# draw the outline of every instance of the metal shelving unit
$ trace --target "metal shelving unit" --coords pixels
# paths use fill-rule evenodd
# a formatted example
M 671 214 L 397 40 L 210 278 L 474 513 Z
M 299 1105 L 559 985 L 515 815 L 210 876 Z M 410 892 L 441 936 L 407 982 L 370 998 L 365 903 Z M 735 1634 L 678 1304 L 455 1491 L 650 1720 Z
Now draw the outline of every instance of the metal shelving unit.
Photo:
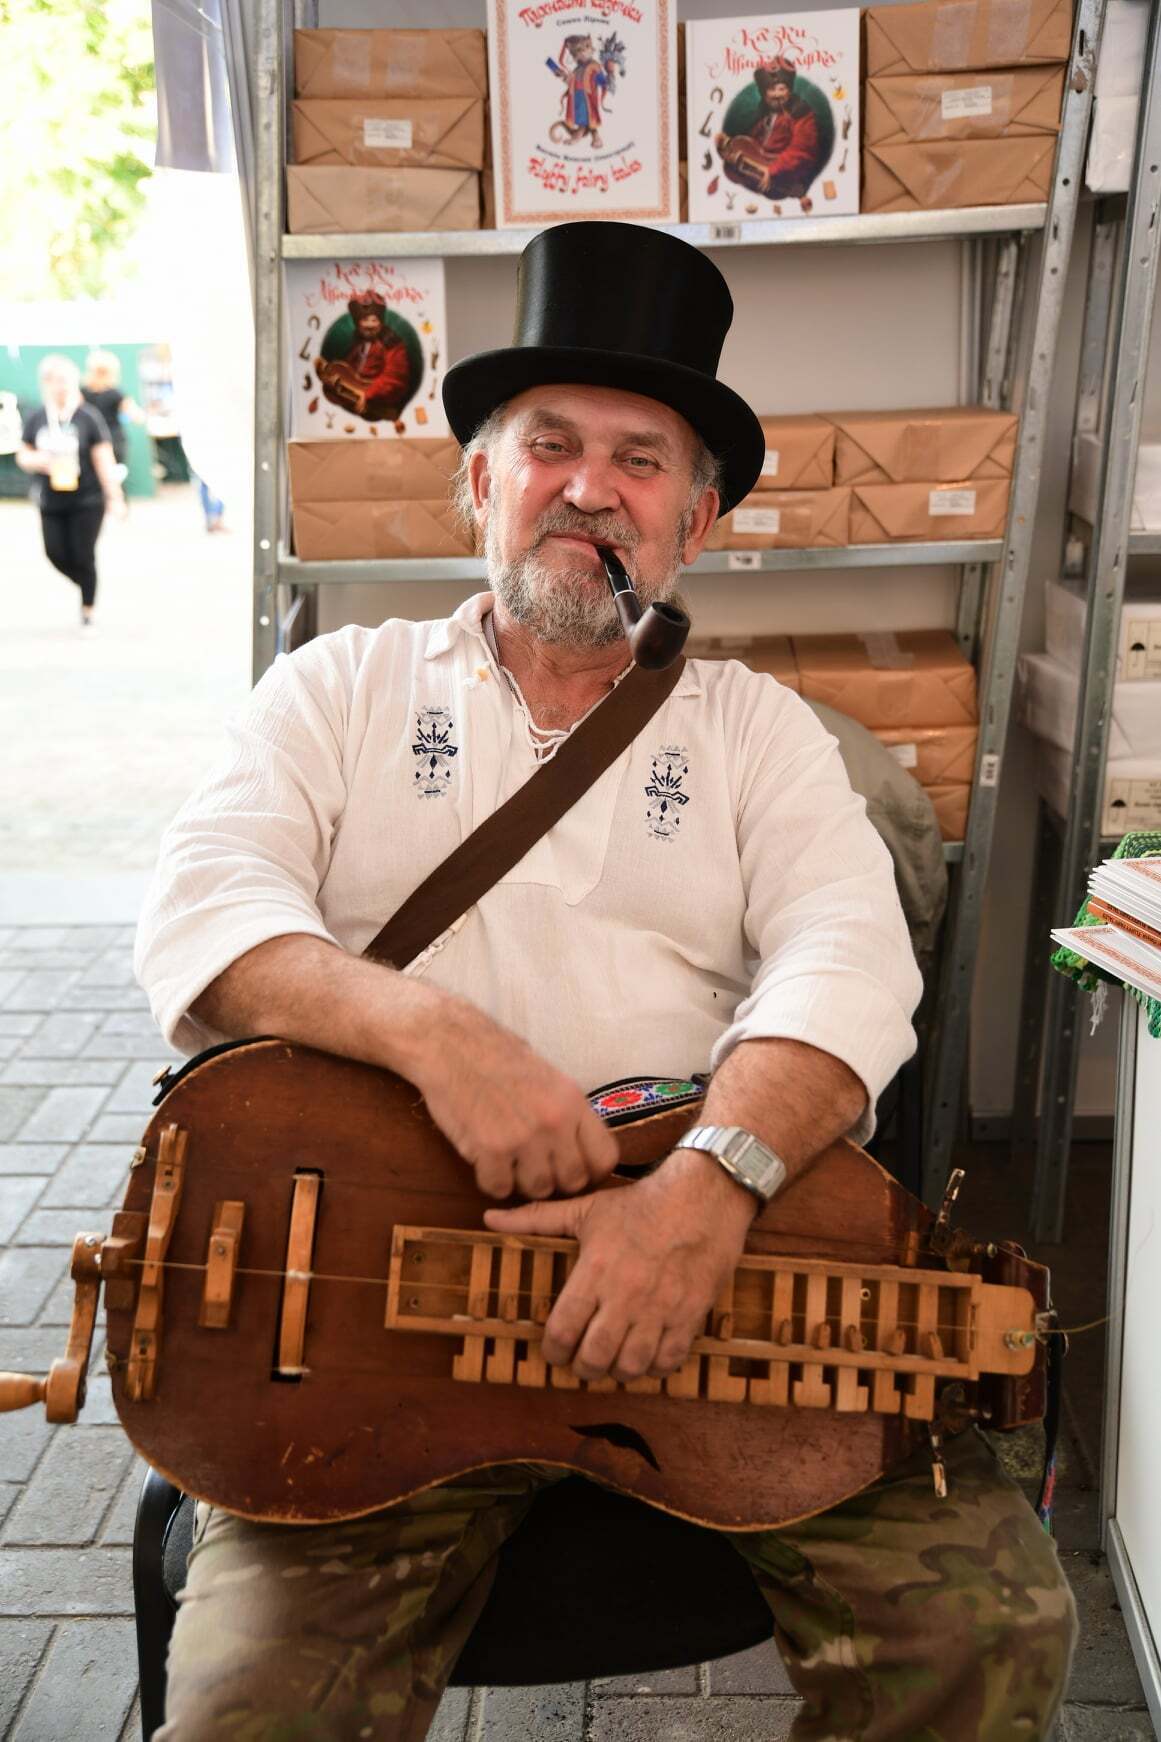
M 1087 611 L 1067 816 L 1056 822 L 1041 807 L 1021 1020 L 1013 1137 L 1026 1144 L 1035 1125 L 1037 1092 L 1043 1059 L 1032 1218 L 1035 1237 L 1053 1242 L 1062 1239 L 1078 1056 L 1079 995 L 1075 986 L 1047 969 L 1050 925 L 1071 923 L 1083 897 L 1087 870 L 1116 843 L 1101 838 L 1100 827 L 1113 684 L 1127 561 L 1134 556 L 1161 553 L 1161 532 L 1130 533 L 1129 522 L 1143 398 L 1138 388 L 1145 372 L 1161 245 L 1161 0 L 1153 0 L 1143 73 L 1135 159 L 1127 199 L 1099 203 L 1090 256 L 1074 432 L 1100 434 L 1102 446 L 1096 520 L 1084 541 Z
M 925 1196 L 937 1199 L 942 1191 L 956 1130 L 967 1037 L 968 1007 L 1010 702 L 1016 649 L 1040 478 L 1045 415 L 1074 226 L 1105 0 L 1079 0 L 1051 193 L 1047 204 L 726 225 L 676 225 L 668 228 L 694 245 L 710 248 L 903 244 L 961 239 L 969 248 L 969 281 L 981 312 L 974 402 L 1000 408 L 1020 407 L 1021 417 L 1007 534 L 1004 540 L 850 547 L 832 550 L 711 553 L 693 565 L 696 573 L 898 567 L 911 564 L 953 564 L 961 570 L 956 630 L 961 647 L 980 665 L 981 726 L 966 843 L 947 858 L 960 864 L 944 939 L 942 980 L 929 1052 Z M 284 381 L 281 352 L 283 260 L 385 254 L 477 256 L 517 254 L 532 234 L 524 231 L 298 236 L 285 233 L 282 171 L 288 72 L 285 48 L 289 26 L 316 23 L 309 0 L 258 0 L 248 17 L 254 65 L 250 82 L 255 129 L 254 248 L 257 323 L 255 557 L 253 668 L 256 677 L 305 625 L 319 585 L 481 579 L 483 565 L 471 558 L 302 564 L 287 553 L 285 540 Z M 1043 236 L 1034 318 L 1020 322 L 1033 240 Z

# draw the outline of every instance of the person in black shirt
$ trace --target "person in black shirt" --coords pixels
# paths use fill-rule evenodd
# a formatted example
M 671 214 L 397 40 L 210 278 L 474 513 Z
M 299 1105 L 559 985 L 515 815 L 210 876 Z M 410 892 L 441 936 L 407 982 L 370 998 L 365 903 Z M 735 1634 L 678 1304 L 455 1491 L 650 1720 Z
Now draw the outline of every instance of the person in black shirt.
M 107 505 L 120 518 L 126 510 L 109 431 L 100 413 L 81 398 L 77 366 L 65 356 L 47 355 L 38 370 L 44 404 L 24 422 L 21 447 L 16 456 L 18 466 L 34 478 L 34 496 L 40 509 L 45 551 L 51 563 L 81 590 L 81 627 L 91 628 L 97 587 L 96 544 Z
M 131 397 L 125 394 L 121 385 L 121 364 L 115 353 L 103 350 L 94 350 L 86 357 L 82 394 L 85 401 L 100 413 L 108 428 L 120 477 L 123 481 L 127 472 L 127 436 L 123 420 L 141 422 L 144 415 Z

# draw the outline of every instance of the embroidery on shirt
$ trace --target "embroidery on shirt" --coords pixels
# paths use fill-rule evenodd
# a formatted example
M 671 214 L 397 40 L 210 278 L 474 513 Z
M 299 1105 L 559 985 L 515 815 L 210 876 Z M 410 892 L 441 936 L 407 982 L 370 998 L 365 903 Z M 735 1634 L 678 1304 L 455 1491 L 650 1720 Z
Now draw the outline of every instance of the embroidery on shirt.
M 416 740 L 412 745 L 413 754 L 419 761 L 414 776 L 416 793 L 422 798 L 443 797 L 450 789 L 452 774 L 452 762 L 459 752 L 459 747 L 452 742 L 454 723 L 448 708 L 428 707 L 418 711 L 416 722 Z
M 683 781 L 688 774 L 687 753 L 684 746 L 661 746 L 653 758 L 650 778 L 645 788 L 645 794 L 650 802 L 645 814 L 649 831 L 655 838 L 668 842 L 676 838 L 680 825 L 682 809 L 690 802 L 690 796 L 683 788 Z

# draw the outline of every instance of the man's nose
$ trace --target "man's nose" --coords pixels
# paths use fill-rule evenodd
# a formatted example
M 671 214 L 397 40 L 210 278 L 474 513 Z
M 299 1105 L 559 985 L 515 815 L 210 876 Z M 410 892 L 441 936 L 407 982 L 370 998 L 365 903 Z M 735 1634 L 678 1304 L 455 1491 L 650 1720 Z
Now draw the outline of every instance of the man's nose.
M 611 461 L 601 456 L 585 454 L 576 459 L 561 490 L 563 499 L 581 512 L 592 513 L 614 510 L 622 506 L 618 475 Z

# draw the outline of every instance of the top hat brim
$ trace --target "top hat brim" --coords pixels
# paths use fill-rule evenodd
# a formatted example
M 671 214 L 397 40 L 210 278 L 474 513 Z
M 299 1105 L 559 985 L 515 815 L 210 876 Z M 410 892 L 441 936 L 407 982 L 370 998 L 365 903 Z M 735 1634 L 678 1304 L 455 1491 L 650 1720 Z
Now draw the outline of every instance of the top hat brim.
M 765 454 L 765 440 L 760 422 L 750 407 L 736 392 L 702 371 L 664 359 L 593 348 L 536 346 L 516 346 L 476 354 L 449 368 L 443 383 L 444 403 L 452 432 L 465 445 L 493 412 L 517 395 L 533 387 L 576 384 L 608 387 L 639 394 L 669 406 L 687 421 L 717 458 L 721 469 L 721 515 L 729 511 L 750 492 L 761 473 Z

